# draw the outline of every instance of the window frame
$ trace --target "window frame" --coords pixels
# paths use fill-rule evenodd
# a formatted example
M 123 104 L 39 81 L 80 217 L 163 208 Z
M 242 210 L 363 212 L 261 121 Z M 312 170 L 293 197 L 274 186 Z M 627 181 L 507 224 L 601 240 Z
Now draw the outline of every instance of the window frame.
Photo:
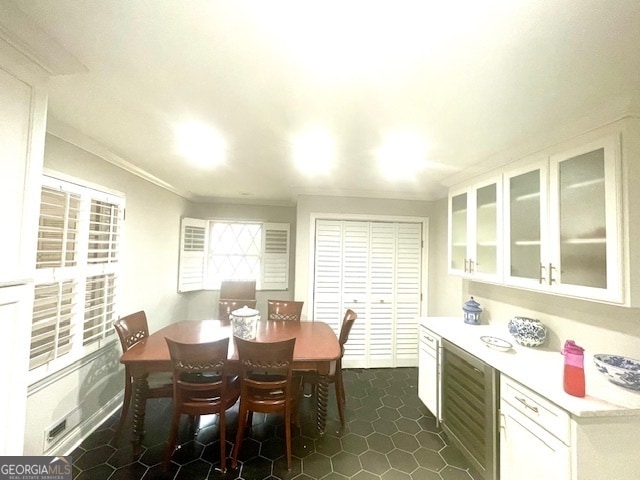
M 52 171 L 45 171 L 41 178 L 40 190 L 41 194 L 38 221 L 38 243 L 36 251 L 36 267 L 34 275 L 34 298 L 30 339 L 29 384 L 54 374 L 86 356 L 117 341 L 112 325 L 117 318 L 119 274 L 123 257 L 122 252 L 124 233 L 125 199 L 124 194 Z M 54 338 L 52 346 L 43 349 L 43 359 L 35 360 L 32 356 L 35 349 L 33 343 L 35 321 L 52 324 L 56 334 L 60 323 L 59 312 L 43 311 L 43 302 L 54 308 L 55 296 L 46 299 L 37 297 L 49 286 L 53 290 L 64 282 L 74 285 L 70 301 L 70 346 L 67 352 L 56 353 L 58 339 Z M 54 224 L 63 222 L 65 226 L 43 227 L 43 206 L 45 189 L 48 193 L 61 192 L 79 197 L 78 215 L 76 219 L 75 242 L 67 240 L 67 224 L 69 211 L 65 210 L 64 217 L 59 216 L 50 221 Z M 50 249 L 48 259 L 54 258 L 56 241 L 60 246 L 60 263 L 50 262 L 47 266 L 38 265 L 43 246 Z M 98 279 L 98 283 L 92 291 L 87 291 L 88 282 Z M 72 257 L 74 261 L 65 266 L 63 259 Z M 53 338 L 50 332 L 44 331 L 44 338 Z M 92 326 L 91 335 L 87 336 L 87 326 Z M 44 240 L 44 232 L 50 235 Z M 108 283 L 101 286 L 100 280 Z
M 178 293 L 203 290 L 219 290 L 220 286 L 213 282 L 209 273 L 211 258 L 211 224 L 224 224 L 261 225 L 260 258 L 260 274 L 256 281 L 256 289 L 262 291 L 272 290 L 279 291 L 284 291 L 289 289 L 290 243 L 291 228 L 289 223 L 266 222 L 258 220 L 239 219 L 235 220 L 223 219 L 199 219 L 185 216 L 181 220 L 178 283 Z M 254 278 L 239 277 L 231 279 L 246 280 L 253 280 Z

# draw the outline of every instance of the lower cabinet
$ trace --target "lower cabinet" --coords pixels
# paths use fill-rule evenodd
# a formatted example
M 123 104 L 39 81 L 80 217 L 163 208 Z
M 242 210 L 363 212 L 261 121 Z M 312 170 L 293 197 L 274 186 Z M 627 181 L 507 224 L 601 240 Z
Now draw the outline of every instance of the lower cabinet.
M 440 406 L 440 396 L 441 392 L 440 385 L 440 349 L 441 341 L 440 337 L 421 325 L 419 335 L 419 364 L 418 395 L 420 399 L 431 412 L 439 423 L 441 419 Z
M 567 437 L 569 433 L 568 428 L 569 417 L 563 410 L 541 398 L 529 390 L 502 375 L 501 380 L 500 417 L 500 478 L 504 480 L 514 479 L 521 480 L 569 480 L 571 476 L 571 455 L 570 446 L 556 436 Z
M 500 480 L 600 480 L 604 479 L 627 480 L 638 480 L 640 476 L 640 416 L 632 414 L 627 415 L 621 412 L 611 416 L 574 416 L 511 378 L 501 374 L 500 415 Z

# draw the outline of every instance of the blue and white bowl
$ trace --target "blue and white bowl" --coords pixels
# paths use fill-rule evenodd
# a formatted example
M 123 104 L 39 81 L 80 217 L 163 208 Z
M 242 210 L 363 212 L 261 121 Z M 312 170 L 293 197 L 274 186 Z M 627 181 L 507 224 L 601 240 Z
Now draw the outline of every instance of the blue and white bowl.
M 607 354 L 595 354 L 593 357 L 597 369 L 607 377 L 614 384 L 627 388 L 640 391 L 640 361 L 623 356 Z
M 535 347 L 543 344 L 546 340 L 547 330 L 545 325 L 538 320 L 525 317 L 519 317 L 515 316 L 508 323 L 508 328 L 509 332 L 514 338 L 518 344 L 528 347 Z

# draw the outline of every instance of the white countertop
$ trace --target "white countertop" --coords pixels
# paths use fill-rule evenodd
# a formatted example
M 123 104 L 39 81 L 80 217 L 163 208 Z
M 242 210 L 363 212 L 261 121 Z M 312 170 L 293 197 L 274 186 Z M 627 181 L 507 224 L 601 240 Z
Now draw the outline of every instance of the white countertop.
M 640 393 L 614 384 L 598 371 L 593 362 L 592 356 L 585 353 L 585 374 L 586 396 L 582 398 L 572 396 L 563 391 L 563 371 L 564 359 L 559 351 L 541 347 L 530 348 L 517 344 L 505 325 L 471 325 L 464 323 L 462 317 L 427 317 L 420 319 L 420 324 L 487 363 L 504 374 L 528 387 L 577 417 L 622 416 L 640 416 Z M 486 335 L 500 338 L 512 344 L 513 348 L 505 353 L 487 347 L 479 338 Z

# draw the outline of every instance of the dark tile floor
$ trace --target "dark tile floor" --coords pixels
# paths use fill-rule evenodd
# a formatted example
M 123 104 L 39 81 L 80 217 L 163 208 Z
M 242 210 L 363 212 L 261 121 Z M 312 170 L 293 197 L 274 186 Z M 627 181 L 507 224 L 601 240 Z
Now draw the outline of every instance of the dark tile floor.
M 445 435 L 436 425 L 435 419 L 417 398 L 417 369 L 413 368 L 345 370 L 344 374 L 347 397 L 347 425 L 341 430 L 335 405 L 334 388 L 330 387 L 329 409 L 326 433 L 322 438 L 315 431 L 314 398 L 303 398 L 300 411 L 300 425 L 293 430 L 293 468 L 287 472 L 284 440 L 280 416 L 255 414 L 252 431 L 242 444 L 237 471 L 229 468 L 225 476 L 215 469 L 220 465 L 217 416 L 202 417 L 197 432 L 189 431 L 188 417 L 184 416 L 180 434 L 181 448 L 174 454 L 170 475 L 163 475 L 162 458 L 168 432 L 171 404 L 170 399 L 152 399 L 148 401 L 142 454 L 138 460 L 133 459 L 132 450 L 125 433 L 119 447 L 114 445 L 113 438 L 117 415 L 111 417 L 73 452 L 74 479 L 81 480 L 151 480 L 156 479 L 193 480 L 197 479 L 278 480 L 473 480 L 480 480 L 480 476 L 470 468 L 466 460 L 455 447 L 449 445 Z M 237 404 L 228 414 L 227 456 L 231 453 L 237 421 Z

